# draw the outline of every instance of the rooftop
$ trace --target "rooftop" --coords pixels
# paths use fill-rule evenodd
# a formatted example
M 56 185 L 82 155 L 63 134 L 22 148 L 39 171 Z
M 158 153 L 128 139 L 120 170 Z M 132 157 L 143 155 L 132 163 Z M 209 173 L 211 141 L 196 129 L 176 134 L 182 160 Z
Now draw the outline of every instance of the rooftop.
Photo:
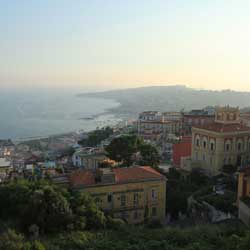
M 214 117 L 214 114 L 208 111 L 209 110 L 199 109 L 194 109 L 196 110 L 192 110 L 189 112 L 183 114 L 186 116 L 205 116 Z
M 197 128 L 211 131 L 216 132 L 222 133 L 239 132 L 244 132 L 249 131 L 250 133 L 250 127 L 248 127 L 240 123 L 231 124 L 227 124 L 214 122 L 214 123 L 203 125 L 195 125 L 194 128 Z
M 138 166 L 140 167 L 120 168 L 115 168 L 112 170 L 107 171 L 106 169 L 102 174 L 104 174 L 103 175 L 112 173 L 113 175 L 114 173 L 115 180 L 113 184 L 117 184 L 128 183 L 132 182 L 150 180 L 155 179 L 157 180 L 166 178 L 164 176 L 152 168 L 147 166 Z M 74 172 L 73 172 L 70 177 L 70 183 L 74 186 L 89 186 L 96 185 L 101 184 L 99 185 L 108 184 L 106 183 L 98 182 L 96 176 L 97 178 L 97 172 L 96 172 L 89 170 L 79 170 Z
M 0 158 L 0 167 L 10 167 L 11 166 L 11 162 L 4 158 Z

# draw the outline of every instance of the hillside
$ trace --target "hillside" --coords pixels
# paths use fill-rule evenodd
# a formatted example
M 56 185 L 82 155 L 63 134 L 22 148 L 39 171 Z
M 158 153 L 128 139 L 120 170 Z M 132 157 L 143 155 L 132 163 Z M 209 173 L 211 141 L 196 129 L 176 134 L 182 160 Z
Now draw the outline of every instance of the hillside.
M 238 106 L 241 108 L 250 107 L 250 92 L 240 92 L 228 90 L 217 91 L 203 90 L 192 89 L 181 85 L 177 85 L 175 86 L 169 86 L 147 87 L 119 90 L 107 91 L 103 92 L 79 94 L 78 97 L 98 97 L 102 98 L 113 99 L 122 104 L 118 107 L 111 110 L 114 113 L 122 117 L 136 117 L 139 112 L 146 110 L 174 111 L 195 109 L 196 108 L 201 108 L 210 105 L 227 105 Z

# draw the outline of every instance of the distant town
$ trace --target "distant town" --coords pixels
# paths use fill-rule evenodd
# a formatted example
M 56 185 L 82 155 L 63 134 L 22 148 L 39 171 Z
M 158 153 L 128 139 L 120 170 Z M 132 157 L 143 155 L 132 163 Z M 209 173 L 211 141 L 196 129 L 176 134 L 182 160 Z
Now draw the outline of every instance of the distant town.
M 114 217 L 122 219 L 130 224 L 142 223 L 147 220 L 159 221 L 165 225 L 178 223 L 216 223 L 224 221 L 238 219 L 249 226 L 250 216 L 250 113 L 241 113 L 238 107 L 208 107 L 197 110 L 192 110 L 188 112 L 171 112 L 145 111 L 138 114 L 138 119 L 120 123 L 113 127 L 98 128 L 94 131 L 87 133 L 72 133 L 27 141 L 15 143 L 10 140 L 0 140 L 0 183 L 4 184 L 21 179 L 32 181 L 45 179 L 52 181 L 55 185 L 81 191 L 90 194 L 101 209 L 105 211 L 112 212 Z

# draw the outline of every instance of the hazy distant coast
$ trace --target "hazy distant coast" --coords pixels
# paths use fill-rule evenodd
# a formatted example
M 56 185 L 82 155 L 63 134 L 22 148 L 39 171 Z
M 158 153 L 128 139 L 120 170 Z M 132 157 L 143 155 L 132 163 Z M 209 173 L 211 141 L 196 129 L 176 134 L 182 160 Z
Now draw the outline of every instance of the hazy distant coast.
M 101 127 L 118 123 L 120 121 L 115 116 L 108 112 L 109 108 L 114 108 L 120 105 L 118 102 L 104 98 L 76 98 L 75 94 L 57 91 L 56 93 L 49 91 L 39 92 L 35 90 L 26 93 L 24 92 L 21 94 L 10 91 L 1 96 L 0 101 L 0 114 L 2 118 L 0 125 L 0 139 L 7 139 L 9 138 L 14 140 L 18 139 L 22 140 L 47 137 L 51 135 L 60 134 L 81 130 L 88 131 L 93 130 L 97 127 Z
M 241 108 L 250 107 L 250 92 L 240 92 L 228 90 L 217 91 L 205 90 L 198 90 L 179 85 L 175 86 L 169 86 L 147 87 L 120 90 L 116 90 L 101 92 L 78 94 L 77 97 L 89 97 L 110 99 L 120 103 L 122 105 L 108 109 L 109 112 L 121 118 L 133 118 L 137 117 L 138 113 L 145 110 L 174 111 L 196 109 L 210 105 L 214 106 L 217 105 L 221 106 L 226 105 L 238 106 Z

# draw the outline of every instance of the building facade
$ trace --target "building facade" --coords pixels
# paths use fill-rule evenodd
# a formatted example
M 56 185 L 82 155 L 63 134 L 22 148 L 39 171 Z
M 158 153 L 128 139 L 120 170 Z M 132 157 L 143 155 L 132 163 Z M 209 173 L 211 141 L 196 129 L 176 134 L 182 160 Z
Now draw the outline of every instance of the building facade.
M 166 138 L 168 134 L 179 134 L 181 130 L 182 124 L 181 120 L 166 120 L 163 114 L 159 112 L 155 111 L 147 111 L 139 114 L 139 118 L 137 123 L 138 131 L 138 135 L 142 138 L 147 141 L 154 142 L 156 143 L 162 141 Z
M 243 169 L 239 172 L 238 179 L 238 192 L 237 196 L 238 214 L 239 218 L 242 222 L 248 226 L 250 226 L 250 167 L 246 167 L 248 168 Z
M 193 110 L 189 112 L 185 113 L 183 113 L 183 126 L 182 133 L 185 135 L 191 135 L 193 126 L 201 126 L 213 123 L 215 119 L 215 117 L 214 113 L 210 110 L 204 109 L 200 109 L 202 110 Z
M 216 110 L 215 121 L 206 125 L 194 126 L 192 129 L 192 167 L 202 168 L 210 175 L 218 175 L 225 166 L 235 168 L 240 167 L 248 163 L 250 159 L 250 128 L 241 123 L 239 117 L 239 108 L 223 107 L 218 107 Z
M 127 168 L 101 169 L 96 172 L 85 170 L 78 171 L 72 174 L 70 178 L 70 183 L 73 188 L 90 194 L 95 200 L 102 210 L 112 212 L 114 217 L 123 219 L 130 224 L 135 224 L 142 223 L 146 220 L 159 220 L 163 222 L 165 218 L 166 188 L 166 178 L 155 170 L 149 167 L 130 167 L 132 168 Z
M 98 149 L 92 148 L 84 148 L 78 150 L 73 154 L 72 159 L 73 165 L 80 168 L 94 170 L 98 168 L 99 164 L 108 159 L 105 155 L 106 154 Z
M 182 159 L 187 158 L 185 157 L 190 157 L 192 152 L 192 137 L 190 136 L 184 136 L 180 141 L 174 144 L 173 145 L 173 163 L 174 167 L 180 168 L 181 166 Z

